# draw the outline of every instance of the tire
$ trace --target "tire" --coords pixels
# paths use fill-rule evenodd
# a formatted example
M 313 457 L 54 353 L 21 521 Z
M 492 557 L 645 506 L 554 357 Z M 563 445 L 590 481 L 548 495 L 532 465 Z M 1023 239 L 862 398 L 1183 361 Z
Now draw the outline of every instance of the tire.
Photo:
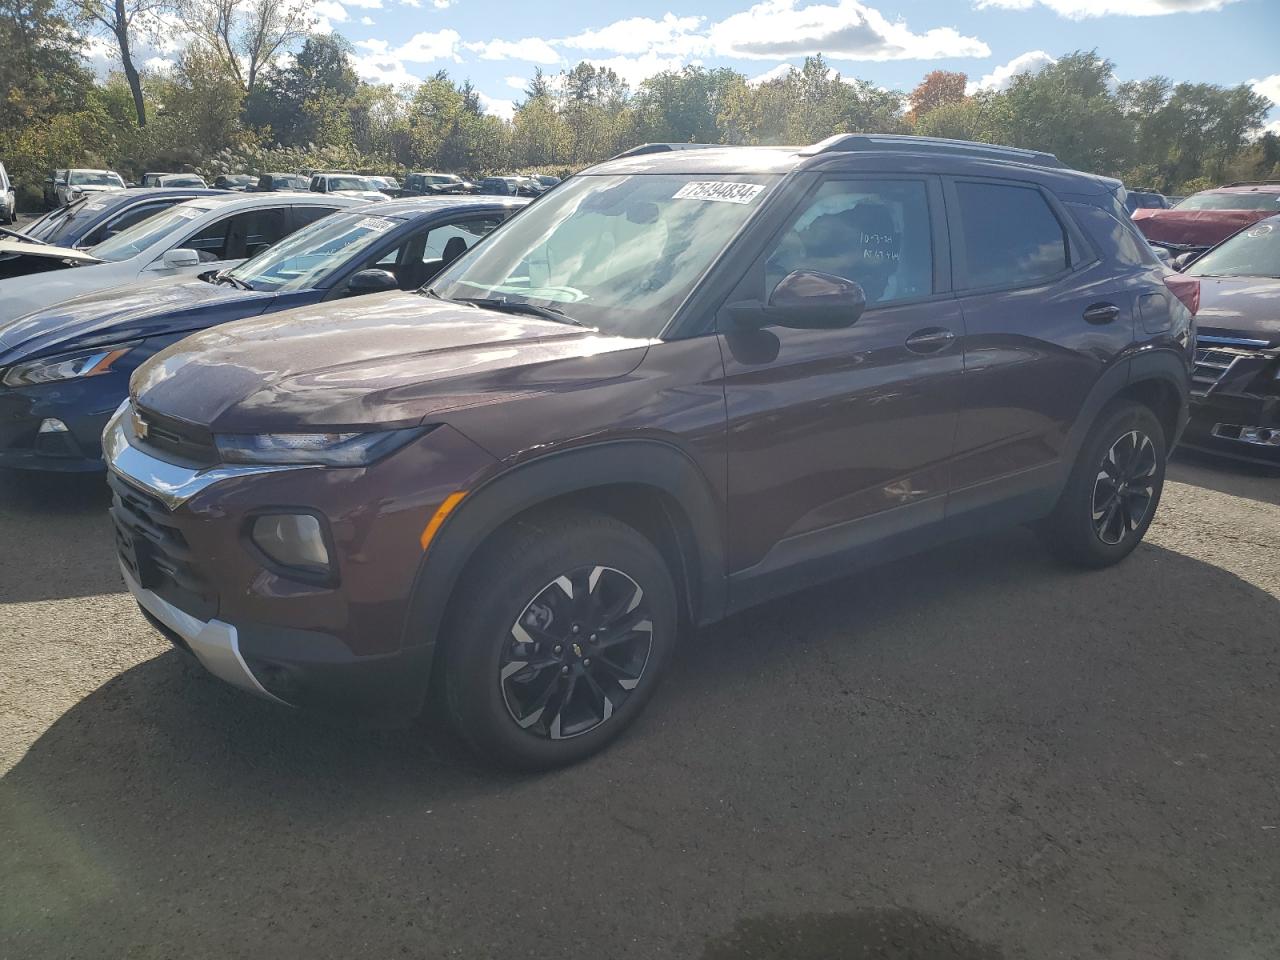
M 1080 449 L 1076 462 L 1055 509 L 1040 527 L 1042 537 L 1052 552 L 1063 561 L 1086 568 L 1104 568 L 1125 558 L 1142 540 L 1159 505 L 1165 475 L 1167 447 L 1161 422 L 1148 407 L 1132 401 L 1121 401 L 1106 407 Z
M 447 618 L 442 655 L 444 707 L 453 730 L 482 760 L 503 767 L 528 771 L 549 769 L 575 763 L 603 748 L 633 722 L 655 690 L 673 650 L 678 624 L 676 591 L 669 571 L 655 545 L 631 527 L 605 515 L 575 510 L 554 510 L 518 520 L 496 532 L 468 566 Z

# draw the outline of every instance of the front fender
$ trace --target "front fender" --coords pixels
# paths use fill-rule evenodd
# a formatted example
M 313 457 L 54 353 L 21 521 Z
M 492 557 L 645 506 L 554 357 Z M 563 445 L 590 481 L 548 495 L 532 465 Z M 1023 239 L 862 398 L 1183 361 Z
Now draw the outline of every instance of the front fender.
M 726 579 L 723 546 L 723 508 L 704 475 L 688 455 L 673 444 L 657 440 L 633 439 L 605 441 L 545 455 L 501 472 L 470 491 L 442 525 L 423 556 L 415 582 L 403 646 L 435 644 L 450 597 L 466 565 L 478 547 L 503 524 L 524 511 L 565 495 L 613 484 L 643 484 L 669 496 L 680 507 L 697 564 L 697 582 L 689 585 L 697 595 L 697 609 L 691 612 L 696 623 L 718 619 L 724 612 Z

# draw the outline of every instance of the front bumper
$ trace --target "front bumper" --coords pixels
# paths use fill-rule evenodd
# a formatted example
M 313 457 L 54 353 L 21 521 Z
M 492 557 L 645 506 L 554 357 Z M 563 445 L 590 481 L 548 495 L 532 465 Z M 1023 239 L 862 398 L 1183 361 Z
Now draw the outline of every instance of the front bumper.
M 193 654 L 214 675 L 242 689 L 285 704 L 365 717 L 378 722 L 398 722 L 418 714 L 426 697 L 435 638 L 410 635 L 406 624 L 422 556 L 419 534 L 449 492 L 466 484 L 464 478 L 489 466 L 493 459 L 457 432 L 441 427 L 366 469 L 227 466 L 196 469 L 165 460 L 132 436 L 127 418 L 117 416 L 109 425 L 104 442 L 113 494 L 112 512 L 125 582 L 148 617 L 175 645 Z M 249 540 L 248 532 L 259 513 L 297 509 L 322 517 L 329 533 L 334 570 L 330 582 L 307 582 L 271 565 Z
M 112 413 L 126 396 L 129 371 L 113 372 L 104 375 L 18 388 L 0 387 L 0 467 L 44 471 L 73 472 L 99 472 L 103 470 L 101 439 L 104 428 Z M 41 432 L 44 421 L 56 421 L 63 429 Z
M 1280 431 L 1280 397 L 1264 397 L 1211 395 L 1193 402 L 1190 421 L 1182 439 L 1182 446 L 1233 459 L 1263 465 L 1280 467 L 1280 445 L 1262 444 L 1242 438 L 1240 428 L 1256 428 Z

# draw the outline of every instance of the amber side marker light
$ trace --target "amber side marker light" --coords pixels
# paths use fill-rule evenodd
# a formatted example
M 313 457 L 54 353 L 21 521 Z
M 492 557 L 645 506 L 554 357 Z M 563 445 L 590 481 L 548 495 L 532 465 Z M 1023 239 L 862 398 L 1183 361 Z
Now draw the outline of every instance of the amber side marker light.
M 465 491 L 456 491 L 448 496 L 440 505 L 422 532 L 420 538 L 421 549 L 425 552 L 443 523 L 465 496 Z

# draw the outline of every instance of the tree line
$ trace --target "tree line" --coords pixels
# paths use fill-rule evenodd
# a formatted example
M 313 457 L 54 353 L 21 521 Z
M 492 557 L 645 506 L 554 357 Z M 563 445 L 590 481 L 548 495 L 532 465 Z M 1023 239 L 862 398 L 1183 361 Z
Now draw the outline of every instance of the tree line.
M 585 62 L 553 75 L 536 70 L 509 120 L 487 114 L 480 91 L 442 70 L 421 83 L 397 89 L 360 80 L 347 41 L 335 34 L 315 34 L 305 6 L 285 0 L 0 0 L 0 80 L 9 94 L 0 103 L 0 157 L 28 198 L 55 166 L 106 166 L 135 177 L 143 171 L 193 169 L 205 174 L 325 168 L 389 173 L 434 169 L 473 175 L 536 170 L 565 174 L 645 141 L 671 141 L 737 144 L 806 144 L 839 132 L 890 132 L 997 142 L 1053 152 L 1073 167 L 1120 177 L 1131 187 L 1181 194 L 1233 179 L 1280 178 L 1280 137 L 1258 134 L 1271 104 L 1246 86 L 1176 83 L 1163 77 L 1117 83 L 1112 62 L 1088 51 L 1071 52 L 1036 73 L 1017 75 L 1005 91 L 971 91 L 965 74 L 934 70 L 911 91 L 892 91 L 838 73 L 820 56 L 807 57 L 801 67 L 757 83 L 733 69 L 692 66 L 651 76 L 633 89 L 612 70 Z M 172 68 L 138 70 L 133 50 L 174 27 L 180 22 L 184 40 Z M 80 59 L 86 29 L 106 38 L 122 68 L 99 81 Z

